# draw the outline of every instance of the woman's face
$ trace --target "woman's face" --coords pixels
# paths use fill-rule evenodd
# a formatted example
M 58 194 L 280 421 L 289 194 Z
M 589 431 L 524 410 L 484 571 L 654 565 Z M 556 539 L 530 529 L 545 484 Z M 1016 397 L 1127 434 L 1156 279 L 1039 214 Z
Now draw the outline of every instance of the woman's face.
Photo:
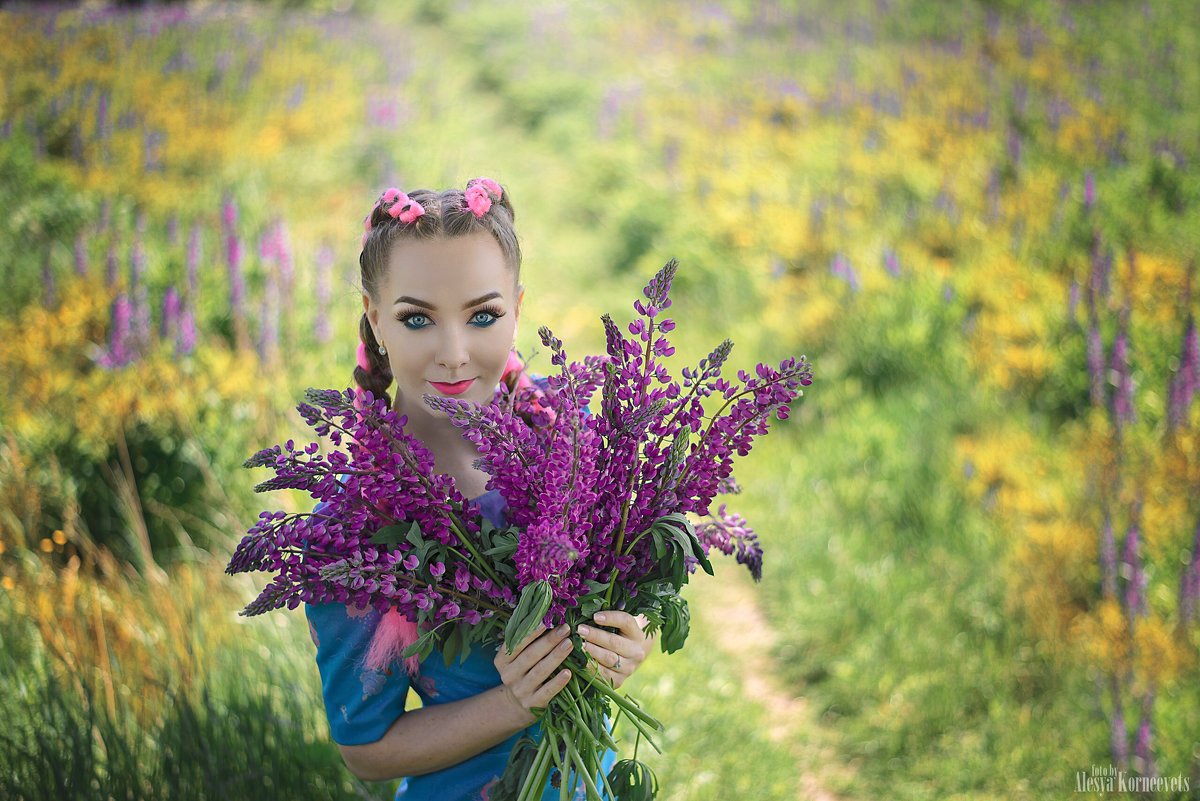
M 384 345 L 396 383 L 395 408 L 411 417 L 416 412 L 444 418 L 421 402 L 422 394 L 446 395 L 483 404 L 490 402 L 514 343 L 524 287 L 514 286 L 513 274 L 505 262 L 500 246 L 490 234 L 482 232 L 461 237 L 398 241 L 394 244 L 386 273 L 381 280 L 377 300 L 364 293 L 364 307 L 378 342 Z M 440 386 L 470 380 L 466 388 Z

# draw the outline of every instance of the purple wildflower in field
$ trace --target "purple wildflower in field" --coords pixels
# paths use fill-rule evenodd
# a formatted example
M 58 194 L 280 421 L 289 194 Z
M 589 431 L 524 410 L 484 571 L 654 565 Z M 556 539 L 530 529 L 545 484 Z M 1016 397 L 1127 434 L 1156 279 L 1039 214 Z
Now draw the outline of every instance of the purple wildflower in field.
M 1139 775 L 1153 777 L 1157 775 L 1157 769 L 1153 758 L 1152 745 L 1151 722 L 1152 711 L 1155 698 L 1153 687 L 1143 698 L 1140 722 L 1136 733 L 1134 754 L 1137 761 L 1136 765 Z
M 1115 386 L 1112 398 L 1113 410 L 1113 419 L 1119 434 L 1125 427 L 1137 420 L 1133 402 L 1133 382 L 1130 368 L 1128 350 L 1128 318 L 1129 314 L 1128 306 L 1121 316 L 1120 326 L 1113 345 L 1110 366 L 1110 372 Z
M 1089 325 L 1087 333 L 1087 366 L 1090 382 L 1090 398 L 1093 405 L 1101 408 L 1105 406 L 1105 387 L 1103 374 L 1105 358 L 1104 348 L 1097 322 L 1093 319 Z
M 898 257 L 895 251 L 889 248 L 885 251 L 884 258 L 884 267 L 886 272 L 894 278 L 900 278 L 901 272 Z
M 164 293 L 163 304 L 160 326 L 160 338 L 165 341 L 177 339 L 180 313 L 180 297 L 174 285 L 169 285 Z
M 1124 606 L 1131 620 L 1147 615 L 1146 594 L 1146 577 L 1141 553 L 1140 530 L 1141 501 L 1139 497 L 1134 503 L 1124 545 L 1120 569 L 1125 582 Z
M 853 292 L 857 292 L 859 288 L 859 281 L 856 273 L 853 268 L 843 254 L 839 252 L 835 256 L 832 261 L 830 267 L 831 274 L 845 281 Z
M 315 261 L 316 265 L 315 285 L 316 305 L 317 309 L 314 330 L 315 338 L 318 343 L 327 343 L 331 337 L 330 324 L 326 311 L 329 307 L 331 288 L 331 276 L 335 258 L 333 250 L 328 244 L 322 244 L 317 252 Z
M 102 367 L 113 368 L 124 366 L 134 359 L 129 347 L 132 313 L 131 305 L 126 294 L 122 293 L 115 298 L 112 308 L 110 337 L 108 349 L 98 361 Z
M 1117 588 L 1117 558 L 1113 526 L 1109 510 L 1105 508 L 1101 537 L 1100 556 L 1101 577 L 1103 594 L 1105 598 L 1116 598 Z
M 268 267 L 266 278 L 260 301 L 260 311 L 258 320 L 260 327 L 257 348 L 260 361 L 267 362 L 273 360 L 278 350 L 278 338 L 280 305 L 278 281 L 275 270 Z
M 196 340 L 196 329 L 193 309 L 190 302 L 184 305 L 180 314 L 179 335 L 176 346 L 176 354 L 180 356 L 190 355 L 194 351 Z
M 1114 709 L 1111 724 L 1111 747 L 1113 760 L 1118 766 L 1123 767 L 1128 764 L 1129 752 L 1128 733 L 1126 725 L 1123 707 L 1119 694 L 1114 692 Z
M 86 231 L 81 230 L 77 233 L 74 244 L 74 261 L 75 273 L 80 276 L 86 276 L 88 272 L 88 243 Z
M 106 258 L 106 286 L 111 288 L 117 283 L 119 268 L 119 259 L 116 242 L 110 243 Z
M 1084 196 L 1084 205 L 1086 210 L 1091 211 L 1095 205 L 1096 195 L 1094 174 L 1090 171 L 1085 175 Z
M 720 504 L 712 522 L 697 527 L 696 533 L 706 552 L 711 548 L 716 548 L 726 555 L 732 555 L 736 549 L 736 562 L 747 566 L 754 580 L 759 582 L 762 577 L 762 562 L 763 552 L 756 535 L 741 515 L 726 512 L 726 504 Z
M 130 291 L 132 296 L 133 336 L 137 348 L 140 353 L 146 353 L 150 342 L 150 316 L 148 290 L 146 279 L 146 257 L 144 240 L 147 224 L 144 214 L 139 214 L 135 224 L 135 235 L 130 254 Z
M 242 266 L 243 255 L 241 242 L 236 229 L 238 215 L 236 203 L 232 197 L 227 197 L 223 204 L 222 215 L 226 244 L 226 259 L 228 274 L 230 297 L 230 308 L 236 323 L 245 319 L 245 284 Z
M 1077 279 L 1073 278 L 1068 293 L 1068 304 L 1067 313 L 1068 321 L 1073 324 L 1077 322 L 1077 311 L 1080 300 L 1080 286 Z
M 1185 627 L 1191 623 L 1197 613 L 1200 602 L 1200 521 L 1198 521 L 1194 533 L 1190 559 L 1182 571 L 1180 585 L 1179 617 Z
M 1167 415 L 1168 429 L 1172 430 L 1186 423 L 1192 402 L 1196 394 L 1200 389 L 1200 336 L 1197 331 L 1194 315 L 1189 313 L 1183 341 L 1181 346 L 1180 365 L 1169 386 Z

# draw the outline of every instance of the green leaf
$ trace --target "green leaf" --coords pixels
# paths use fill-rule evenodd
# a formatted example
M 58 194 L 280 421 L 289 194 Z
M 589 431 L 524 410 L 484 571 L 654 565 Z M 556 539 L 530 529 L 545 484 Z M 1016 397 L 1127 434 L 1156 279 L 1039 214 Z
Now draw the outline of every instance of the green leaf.
M 682 648 L 690 631 L 690 612 L 686 601 L 678 595 L 670 594 L 663 597 L 663 621 L 661 646 L 664 653 L 669 654 Z
M 505 630 L 505 640 L 507 651 L 511 655 L 513 647 L 522 642 L 538 628 L 543 626 L 542 622 L 552 602 L 553 594 L 550 584 L 544 580 L 530 583 L 523 589 L 519 600 Z
M 372 535 L 368 541 L 373 544 L 393 546 L 398 545 L 405 540 L 409 527 L 403 524 L 391 524 L 381 528 Z

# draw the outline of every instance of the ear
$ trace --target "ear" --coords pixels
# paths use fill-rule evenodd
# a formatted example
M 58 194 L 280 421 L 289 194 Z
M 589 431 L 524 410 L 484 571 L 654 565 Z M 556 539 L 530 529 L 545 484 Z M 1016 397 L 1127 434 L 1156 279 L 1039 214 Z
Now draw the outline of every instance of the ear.
M 378 321 L 379 311 L 377 307 L 372 302 L 369 293 L 362 293 L 364 311 L 368 317 L 368 321 L 371 327 L 377 341 L 379 341 Z

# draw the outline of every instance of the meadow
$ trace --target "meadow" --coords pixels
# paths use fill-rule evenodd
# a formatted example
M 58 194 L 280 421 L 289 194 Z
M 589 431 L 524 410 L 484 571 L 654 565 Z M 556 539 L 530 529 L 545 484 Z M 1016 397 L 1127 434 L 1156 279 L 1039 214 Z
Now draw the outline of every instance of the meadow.
M 602 312 L 627 322 L 643 283 L 670 257 L 682 264 L 674 289 L 676 372 L 728 337 L 736 343 L 725 374 L 804 353 L 816 374 L 802 401 L 737 466 L 741 494 L 728 501 L 758 533 L 766 553 L 759 585 L 728 559 L 692 585 L 693 633 L 682 653 L 653 656 L 625 687 L 667 722 L 662 754 L 646 755 L 668 799 L 1061 799 L 1102 768 L 1159 784 L 1155 799 L 1200 798 L 1200 341 L 1196 327 L 1200 241 L 1200 12 L 1188 1 L 1077 3 L 889 0 L 574 4 L 547 2 L 110 6 L 5 6 L 0 24 L 0 250 L 0 623 L 1 795 L 11 798 L 390 798 L 395 785 L 355 780 L 329 739 L 311 641 L 301 611 L 239 617 L 265 580 L 223 573 L 233 548 L 262 508 L 308 509 L 301 493 L 256 494 L 243 460 L 263 446 L 312 436 L 294 409 L 306 386 L 349 387 L 360 311 L 357 259 L 362 216 L 382 187 L 456 186 L 481 173 L 502 181 L 514 199 L 528 289 L 518 343 L 536 373 L 550 370 L 535 329 L 548 324 L 575 358 L 603 351 Z M 750 654 L 731 597 L 755 603 L 771 633 L 766 654 Z

